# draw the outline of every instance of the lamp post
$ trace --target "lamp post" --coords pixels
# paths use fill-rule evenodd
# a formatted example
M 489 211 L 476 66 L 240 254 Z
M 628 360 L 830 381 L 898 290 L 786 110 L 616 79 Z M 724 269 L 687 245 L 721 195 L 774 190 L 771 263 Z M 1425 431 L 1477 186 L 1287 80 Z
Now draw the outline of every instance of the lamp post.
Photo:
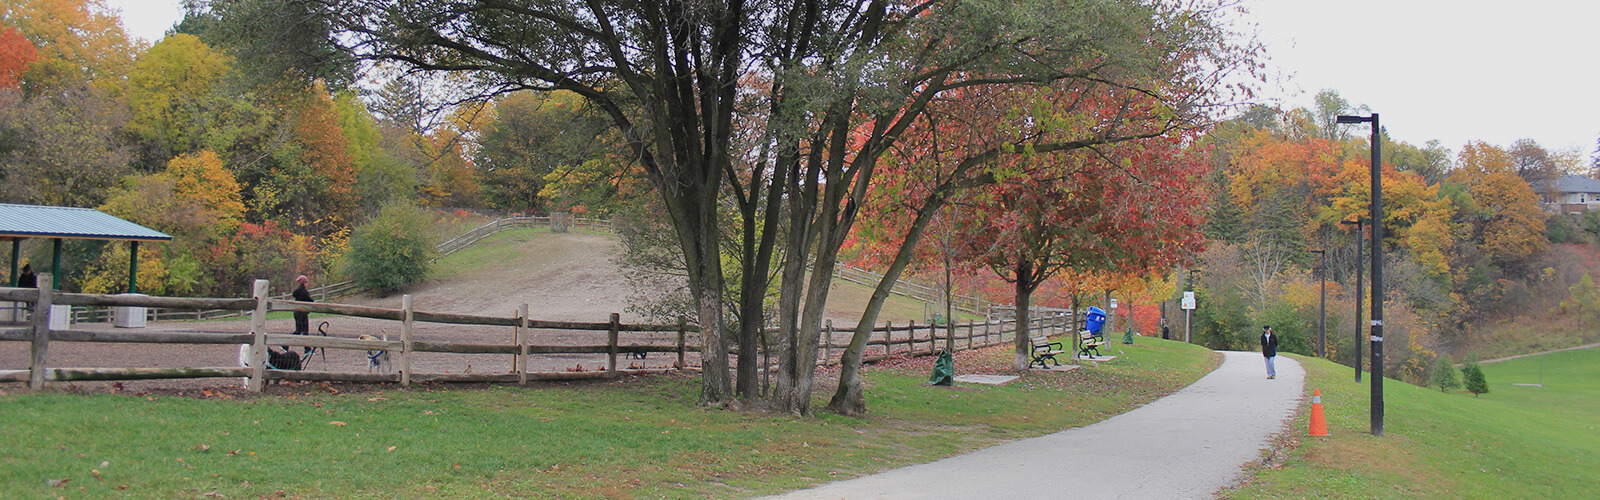
M 1326 280 L 1325 271 L 1326 259 L 1325 250 L 1309 250 L 1309 252 L 1319 255 L 1319 264 L 1317 272 L 1320 286 L 1319 329 L 1318 345 L 1317 348 L 1318 356 L 1326 358 Z
M 1372 312 L 1370 324 L 1371 358 L 1371 434 L 1382 437 L 1384 409 L 1382 389 L 1383 375 L 1382 343 L 1383 339 L 1383 307 L 1382 254 L 1383 228 L 1381 162 L 1381 143 L 1379 114 L 1373 113 L 1368 117 L 1341 115 L 1335 121 L 1340 124 L 1353 123 L 1370 123 L 1371 137 L 1371 158 L 1370 162 L 1371 194 L 1370 220 L 1373 221 L 1372 238 L 1374 247 L 1371 260 L 1372 272 L 1372 288 L 1371 292 Z
M 1364 285 L 1363 280 L 1364 274 L 1361 263 L 1363 259 L 1363 244 L 1365 236 L 1364 221 L 1358 217 L 1355 221 L 1344 220 L 1339 223 L 1346 225 L 1356 225 L 1358 229 L 1356 241 L 1357 253 L 1357 278 L 1355 298 L 1356 315 L 1355 342 L 1355 354 L 1353 359 L 1355 383 L 1360 383 L 1362 376 L 1362 355 L 1364 351 L 1361 340 L 1362 327 L 1359 323 L 1362 317 L 1364 298 L 1363 289 Z
M 1185 308 L 1185 343 L 1191 343 L 1191 330 L 1192 324 L 1191 319 L 1192 307 L 1190 308 Z M 1192 268 L 1188 270 L 1189 290 L 1192 296 L 1195 290 L 1194 276 L 1198 269 Z

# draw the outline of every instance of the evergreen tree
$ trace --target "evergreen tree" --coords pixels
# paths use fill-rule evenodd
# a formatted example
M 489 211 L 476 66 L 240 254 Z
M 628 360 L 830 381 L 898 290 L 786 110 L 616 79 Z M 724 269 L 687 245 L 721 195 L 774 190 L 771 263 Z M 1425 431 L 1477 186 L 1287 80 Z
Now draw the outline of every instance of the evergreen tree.
M 1430 384 L 1439 388 L 1443 392 L 1447 392 L 1461 387 L 1461 383 L 1458 378 L 1456 369 L 1447 356 L 1441 356 L 1436 362 L 1433 368 Z
M 1489 388 L 1485 376 L 1476 362 L 1470 362 L 1462 369 L 1462 373 L 1464 381 L 1465 389 L 1477 396 L 1489 392 Z
M 1203 231 L 1207 238 L 1232 243 L 1243 242 L 1245 233 L 1244 226 L 1245 211 L 1234 201 L 1227 184 L 1227 177 L 1224 169 L 1219 168 L 1213 171 L 1213 180 L 1216 184 L 1215 189 L 1216 194 L 1213 200 L 1209 216 Z

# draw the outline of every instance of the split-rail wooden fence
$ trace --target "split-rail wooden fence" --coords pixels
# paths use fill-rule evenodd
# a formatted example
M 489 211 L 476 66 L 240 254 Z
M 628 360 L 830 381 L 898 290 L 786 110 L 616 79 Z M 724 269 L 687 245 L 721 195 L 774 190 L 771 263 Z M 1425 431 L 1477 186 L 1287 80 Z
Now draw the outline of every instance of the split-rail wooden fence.
M 0 369 L 0 382 L 27 382 L 31 388 L 42 388 L 46 381 L 68 381 L 246 377 L 249 390 L 259 391 L 268 380 L 328 381 L 411 384 L 417 382 L 480 382 L 524 384 L 530 380 L 574 380 L 692 369 L 687 355 L 700 352 L 698 328 L 682 319 L 675 325 L 623 324 L 615 312 L 606 323 L 546 321 L 529 318 L 527 304 L 521 306 L 516 316 L 500 317 L 421 311 L 414 309 L 411 295 L 403 295 L 400 309 L 325 303 L 299 302 L 268 297 L 268 280 L 256 280 L 251 298 L 191 298 L 51 292 L 49 274 L 41 274 L 39 289 L 0 288 L 0 300 L 33 304 L 31 322 L 23 327 L 0 328 L 0 341 L 30 342 L 29 369 Z M 249 366 L 117 368 L 52 367 L 48 359 L 51 342 L 155 343 L 160 344 L 248 344 Z M 50 329 L 51 304 L 87 306 L 249 311 L 250 333 L 226 333 Z M 864 363 L 895 356 L 932 354 L 952 343 L 957 351 L 999 344 L 1015 338 L 1014 321 L 987 321 L 950 325 L 887 324 L 874 330 Z M 309 335 L 269 334 L 264 328 L 269 311 L 295 311 L 399 321 L 400 340 L 377 340 Z M 391 353 L 397 373 L 267 370 L 267 346 L 384 351 Z M 513 355 L 512 371 L 504 373 L 422 373 L 411 369 L 413 353 L 443 353 Z M 416 322 L 512 327 L 511 344 L 484 344 L 422 341 L 412 338 Z M 561 354 L 605 354 L 606 362 L 604 371 L 530 372 L 527 368 L 530 356 Z M 608 332 L 605 345 L 538 345 L 531 343 L 530 329 Z M 829 320 L 819 341 L 819 363 L 835 364 L 849 344 L 851 329 L 836 329 Z M 627 353 L 676 353 L 676 364 L 664 369 L 619 369 L 617 355 Z M 1038 319 L 1037 330 L 1056 335 L 1067 332 L 1068 317 L 1062 315 Z M 670 344 L 646 340 L 623 343 L 624 333 L 676 333 L 676 341 Z

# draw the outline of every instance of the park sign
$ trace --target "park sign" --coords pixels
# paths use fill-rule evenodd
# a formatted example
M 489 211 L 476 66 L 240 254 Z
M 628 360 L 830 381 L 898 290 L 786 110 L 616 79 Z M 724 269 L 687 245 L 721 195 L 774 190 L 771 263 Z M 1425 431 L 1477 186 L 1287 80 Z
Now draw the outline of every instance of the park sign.
M 1196 303 L 1195 292 L 1191 291 L 1185 291 L 1180 302 L 1181 309 L 1186 310 L 1192 310 L 1196 309 Z

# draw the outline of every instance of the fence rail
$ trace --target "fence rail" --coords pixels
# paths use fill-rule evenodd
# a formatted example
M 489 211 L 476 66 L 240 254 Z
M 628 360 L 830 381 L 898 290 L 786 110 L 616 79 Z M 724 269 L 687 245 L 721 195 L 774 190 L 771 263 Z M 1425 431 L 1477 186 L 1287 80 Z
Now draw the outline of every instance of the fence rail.
M 0 381 L 27 381 L 30 387 L 39 388 L 47 381 L 115 380 L 246 377 L 249 389 L 259 391 L 266 380 L 286 380 L 411 383 L 425 381 L 525 383 L 529 380 L 566 380 L 692 369 L 686 357 L 701 350 L 696 327 L 681 319 L 677 325 L 623 324 L 615 312 L 605 323 L 545 321 L 528 318 L 526 304 L 510 317 L 472 315 L 415 310 L 411 295 L 403 296 L 401 309 L 281 300 L 266 296 L 267 280 L 257 280 L 252 298 L 190 298 L 62 293 L 49 291 L 48 275 L 41 275 L 41 289 L 0 288 L 0 300 L 34 304 L 30 325 L 0 329 L 0 341 L 31 342 L 29 369 L 0 369 Z M 49 366 L 48 351 L 51 342 L 194 344 L 248 344 L 249 367 L 94 368 Z M 175 309 L 250 311 L 251 333 L 160 332 L 156 331 L 99 331 L 50 328 L 51 304 L 103 307 L 159 307 Z M 930 354 L 939 351 L 942 342 L 960 350 L 990 346 L 1015 339 L 1015 322 L 997 320 L 949 325 L 888 323 L 873 329 L 862 360 L 869 362 L 895 356 Z M 383 351 L 396 355 L 397 374 L 320 371 L 288 371 L 265 369 L 268 346 Z M 382 340 L 265 333 L 265 315 L 271 311 L 311 312 L 400 322 L 400 340 Z M 425 373 L 411 369 L 413 353 L 440 353 L 513 355 L 512 370 L 502 373 Z M 421 341 L 412 337 L 415 322 L 513 327 L 511 344 Z M 531 355 L 605 354 L 605 370 L 590 372 L 534 372 L 526 369 Z M 575 345 L 536 345 L 527 332 L 532 329 L 608 332 L 605 344 Z M 836 329 L 829 320 L 819 338 L 819 364 L 837 364 L 854 329 Z M 673 353 L 677 361 L 666 369 L 620 369 L 616 357 L 628 353 Z M 1039 319 L 1039 331 L 1059 335 L 1068 331 L 1066 314 Z M 676 333 L 673 342 L 636 338 L 624 343 L 623 333 Z

